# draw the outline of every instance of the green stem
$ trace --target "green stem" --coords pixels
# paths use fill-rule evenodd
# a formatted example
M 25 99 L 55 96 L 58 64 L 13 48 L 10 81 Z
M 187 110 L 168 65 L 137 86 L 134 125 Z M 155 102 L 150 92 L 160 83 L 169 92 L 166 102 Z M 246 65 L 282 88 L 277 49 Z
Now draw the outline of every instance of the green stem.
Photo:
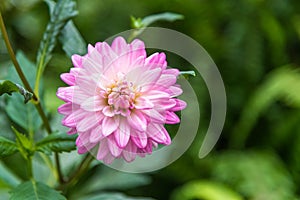
M 9 41 L 8 35 L 6 30 L 2 16 L 1 11 L 0 12 L 0 27 L 4 41 L 6 45 L 8 52 L 12 61 L 19 76 L 24 86 L 29 92 L 33 93 L 33 100 L 37 102 L 38 100 L 36 96 L 34 95 L 33 91 L 30 86 L 19 64 L 17 60 L 11 45 Z
M 79 177 L 81 177 L 81 176 L 89 167 L 89 166 L 94 159 L 94 158 L 89 152 L 82 161 L 78 167 L 69 178 L 69 180 L 68 181 L 71 186 L 72 184 L 70 183 L 74 182 L 75 183 L 77 182 Z
M 1 11 L 0 12 L 0 27 L 3 38 L 7 48 L 8 52 L 16 70 L 26 90 L 27 90 L 33 94 L 33 102 L 42 120 L 46 130 L 48 134 L 52 133 L 51 127 L 49 122 L 37 96 L 36 95 L 33 91 L 24 74 L 17 60 L 14 52 L 10 43 L 7 32 L 5 26 L 2 16 Z M 63 178 L 60 167 L 59 157 L 57 153 L 56 152 L 55 157 L 55 158 L 59 180 L 62 184 Z
M 27 162 L 28 174 L 28 179 L 30 180 L 34 179 L 33 176 L 32 161 L 32 156 L 28 156 L 27 158 Z

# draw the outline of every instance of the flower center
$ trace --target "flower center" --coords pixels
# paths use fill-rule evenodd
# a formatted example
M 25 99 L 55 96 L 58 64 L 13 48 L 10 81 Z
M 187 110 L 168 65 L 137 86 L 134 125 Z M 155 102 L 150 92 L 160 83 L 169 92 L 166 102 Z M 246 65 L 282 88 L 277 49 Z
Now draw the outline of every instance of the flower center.
M 129 83 L 126 81 L 115 83 L 112 87 L 107 89 L 107 95 L 108 93 L 107 100 L 108 104 L 111 108 L 115 115 L 116 114 L 122 114 L 123 116 L 127 116 L 130 114 L 130 110 L 134 108 L 135 93 L 133 89 L 133 85 L 131 82 Z

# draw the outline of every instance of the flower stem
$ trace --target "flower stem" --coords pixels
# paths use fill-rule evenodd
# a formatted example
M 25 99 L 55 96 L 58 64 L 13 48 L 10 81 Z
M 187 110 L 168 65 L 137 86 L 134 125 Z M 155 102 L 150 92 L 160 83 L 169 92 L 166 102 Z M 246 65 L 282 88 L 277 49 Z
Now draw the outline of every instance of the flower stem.
M 32 162 L 32 156 L 28 156 L 27 159 L 28 177 L 29 180 L 33 179 L 33 175 Z
M 52 132 L 50 124 L 42 107 L 39 100 L 36 95 L 33 91 L 24 74 L 17 60 L 14 52 L 10 43 L 6 29 L 4 23 L 1 12 L 0 10 L 0 27 L 3 38 L 7 48 L 8 52 L 16 70 L 26 90 L 27 90 L 33 94 L 33 102 L 42 120 L 46 130 L 48 134 L 51 134 Z M 55 159 L 57 168 L 57 172 L 59 177 L 59 181 L 62 183 L 63 182 L 63 178 L 60 167 L 59 155 L 55 152 Z

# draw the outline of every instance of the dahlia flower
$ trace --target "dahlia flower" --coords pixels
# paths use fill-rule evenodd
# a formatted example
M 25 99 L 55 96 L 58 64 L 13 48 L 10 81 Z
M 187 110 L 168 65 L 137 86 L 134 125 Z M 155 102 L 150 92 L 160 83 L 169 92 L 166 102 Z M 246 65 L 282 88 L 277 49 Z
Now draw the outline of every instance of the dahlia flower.
M 89 45 L 87 54 L 83 56 L 73 55 L 72 60 L 74 68 L 71 68 L 69 73 L 65 73 L 61 75 L 61 79 L 70 86 L 66 87 L 60 87 L 57 92 L 57 96 L 66 103 L 58 107 L 58 112 L 64 115 L 62 124 L 70 128 L 68 134 L 78 134 L 76 142 L 78 153 L 82 154 L 92 150 L 96 152 L 96 158 L 108 164 L 117 158 L 122 158 L 128 162 L 133 161 L 137 155 L 142 157 L 147 154 L 151 154 L 153 149 L 159 145 L 157 144 L 169 145 L 171 141 L 170 137 L 163 124 L 175 124 L 180 122 L 180 118 L 173 112 L 182 110 L 186 105 L 185 101 L 175 98 L 182 93 L 180 86 L 176 84 L 177 77 L 180 72 L 176 69 L 167 69 L 166 57 L 164 53 L 155 53 L 147 57 L 144 43 L 140 40 L 135 40 L 129 44 L 121 37 L 116 37 L 110 46 L 105 42 L 98 42 L 95 46 Z

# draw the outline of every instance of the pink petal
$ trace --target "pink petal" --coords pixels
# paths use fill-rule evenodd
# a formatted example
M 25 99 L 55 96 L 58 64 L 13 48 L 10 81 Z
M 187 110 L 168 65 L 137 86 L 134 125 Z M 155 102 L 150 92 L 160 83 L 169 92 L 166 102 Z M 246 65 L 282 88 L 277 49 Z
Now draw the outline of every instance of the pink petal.
M 105 116 L 109 117 L 113 117 L 115 114 L 113 108 L 110 106 L 105 106 L 102 111 Z
M 136 111 L 131 112 L 131 113 L 127 118 L 127 120 L 131 127 L 137 130 L 142 131 L 146 131 L 147 127 L 147 121 L 143 113 L 140 112 L 135 110 Z
M 73 106 L 71 102 L 67 102 L 69 103 L 64 104 L 60 106 L 59 105 L 58 111 L 60 114 L 67 115 L 71 114 L 71 113 L 73 110 Z
M 130 136 L 130 128 L 126 121 L 126 119 L 121 119 L 120 122 L 119 127 L 115 132 L 114 134 L 117 145 L 121 148 L 124 148 L 128 143 Z
M 147 98 L 141 96 L 135 99 L 134 107 L 137 109 L 149 109 L 154 107 L 154 104 Z
M 164 53 L 155 53 L 146 58 L 145 63 L 145 65 L 149 67 L 149 69 L 159 68 L 164 69 L 167 67 L 166 57 Z
M 115 38 L 113 42 L 112 43 L 111 47 L 117 55 L 120 55 L 128 50 L 128 46 L 129 46 L 125 40 L 124 38 L 119 36 L 120 37 Z
M 170 137 L 168 133 L 163 126 L 163 125 L 152 123 L 153 124 L 149 124 L 147 131 L 148 136 L 153 140 L 158 143 L 168 145 L 172 142 L 171 141 Z
M 75 55 L 72 56 L 72 60 L 74 67 L 81 68 L 82 68 L 82 58 L 84 58 L 80 56 L 75 54 Z
M 109 149 L 107 144 L 107 140 L 102 140 L 99 145 L 97 156 L 98 161 L 99 160 L 103 160 L 108 153 L 109 155 Z
M 108 136 L 117 129 L 119 125 L 119 120 L 118 122 L 117 118 L 113 117 L 105 117 L 102 122 L 102 128 L 103 134 L 104 136 Z
M 70 115 L 66 116 L 62 121 L 62 124 L 65 126 L 71 127 L 75 127 L 80 120 L 84 118 L 87 114 L 86 112 L 80 109 L 73 111 Z
M 137 147 L 138 146 L 134 145 L 131 141 L 126 147 L 122 154 L 124 159 L 128 162 L 130 162 L 134 160 L 136 156 Z
M 64 73 L 60 75 L 60 78 L 67 84 L 71 86 L 75 85 L 75 76 L 72 74 L 68 73 Z
M 171 107 L 170 111 L 174 111 L 173 112 L 182 110 L 187 106 L 186 102 L 183 101 L 179 99 L 173 99 L 176 101 L 176 105 L 172 108 Z
M 113 139 L 115 138 L 110 138 L 109 136 L 107 144 L 111 153 L 114 157 L 118 157 L 122 152 L 122 149 L 119 147 L 118 146 L 116 143 L 117 142 Z
M 97 143 L 105 137 L 102 133 L 102 129 L 100 125 L 96 126 L 93 130 L 91 130 L 90 138 L 89 138 L 91 143 Z
M 150 118 L 151 122 L 157 123 L 161 123 L 164 124 L 165 122 L 165 116 L 161 113 L 154 109 L 149 109 L 151 110 L 142 110 L 141 112 L 145 113 Z
M 91 97 L 87 99 L 81 104 L 81 108 L 87 111 L 91 111 L 91 112 L 95 111 L 99 111 L 103 109 L 106 106 L 104 101 L 101 97 L 97 96 L 92 96 L 94 97 Z
M 148 140 L 148 138 L 146 132 L 133 131 L 131 134 L 131 135 L 130 139 L 135 143 L 138 148 L 145 148 L 147 144 Z
M 176 124 L 180 122 L 180 120 L 178 116 L 173 112 L 166 111 L 166 124 Z
M 97 117 L 96 113 L 91 113 L 93 114 L 87 114 L 83 119 L 79 120 L 76 127 L 79 132 L 83 132 L 88 130 L 92 128 L 98 124 L 99 122 L 99 117 Z

